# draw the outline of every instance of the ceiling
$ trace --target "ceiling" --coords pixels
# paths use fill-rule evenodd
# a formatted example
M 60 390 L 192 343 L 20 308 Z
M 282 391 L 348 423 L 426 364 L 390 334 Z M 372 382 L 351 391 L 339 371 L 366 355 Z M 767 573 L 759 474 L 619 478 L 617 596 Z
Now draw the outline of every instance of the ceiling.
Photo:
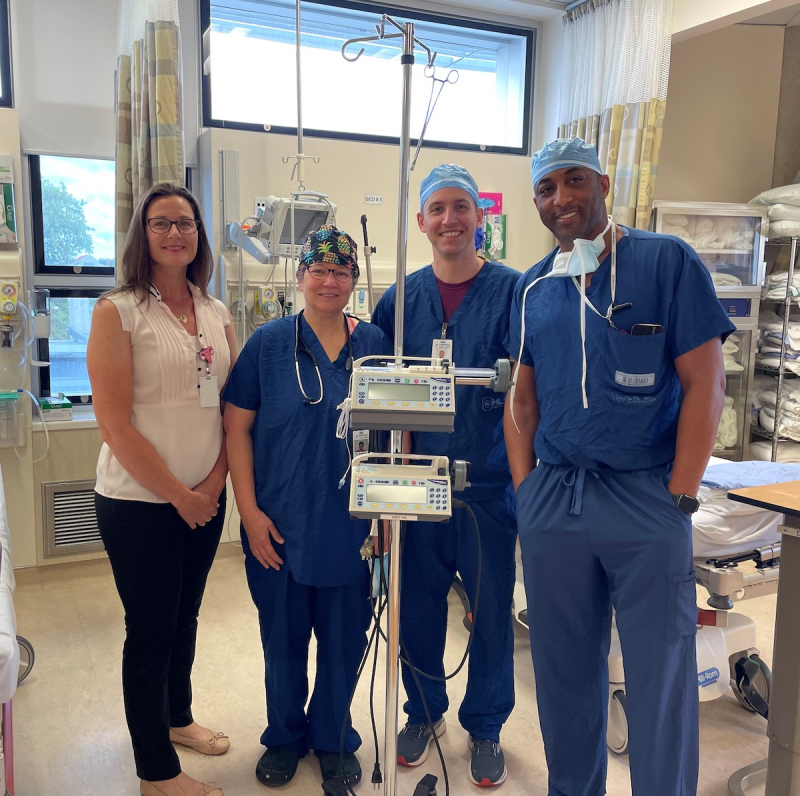
M 752 18 L 741 24 L 754 25 L 765 25 L 785 27 L 788 26 L 800 26 L 800 4 L 796 4 L 783 9 Z

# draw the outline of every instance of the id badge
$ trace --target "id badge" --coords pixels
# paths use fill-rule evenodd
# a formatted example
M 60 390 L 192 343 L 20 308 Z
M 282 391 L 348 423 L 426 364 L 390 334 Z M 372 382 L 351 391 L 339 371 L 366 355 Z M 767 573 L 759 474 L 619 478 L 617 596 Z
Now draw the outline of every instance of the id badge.
M 356 455 L 363 454 L 369 452 L 369 430 L 365 429 L 358 430 L 353 430 L 353 454 Z
M 220 404 L 220 400 L 218 384 L 218 380 L 215 374 L 210 376 L 205 376 L 200 378 L 200 404 L 202 408 L 218 407 Z
M 453 340 L 449 339 L 434 339 L 432 347 L 432 364 L 436 365 L 445 360 L 452 364 L 453 360 Z

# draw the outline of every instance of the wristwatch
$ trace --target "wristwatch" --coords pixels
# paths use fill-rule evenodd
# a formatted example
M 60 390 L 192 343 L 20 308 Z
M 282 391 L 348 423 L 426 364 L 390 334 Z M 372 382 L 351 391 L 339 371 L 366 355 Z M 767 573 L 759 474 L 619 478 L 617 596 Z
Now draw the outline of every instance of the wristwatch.
M 676 494 L 670 493 L 671 497 L 678 508 L 687 514 L 690 515 L 694 514 L 699 508 L 699 502 L 697 498 L 686 494 Z

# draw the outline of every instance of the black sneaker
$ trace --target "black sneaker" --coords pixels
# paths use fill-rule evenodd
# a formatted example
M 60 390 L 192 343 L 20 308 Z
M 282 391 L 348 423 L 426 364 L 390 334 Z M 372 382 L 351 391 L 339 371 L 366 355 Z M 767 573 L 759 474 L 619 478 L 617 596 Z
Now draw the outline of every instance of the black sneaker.
M 299 760 L 298 752 L 290 748 L 274 746 L 266 749 L 257 763 L 255 773 L 258 780 L 261 784 L 272 787 L 283 785 L 291 781 L 296 772 Z
M 414 767 L 422 764 L 428 756 L 430 746 L 433 741 L 433 732 L 438 737 L 442 736 L 446 729 L 445 720 L 443 716 L 431 726 L 426 723 L 415 723 L 407 722 L 403 729 L 399 732 L 397 742 L 397 762 L 402 765 Z
M 344 753 L 342 757 L 338 752 L 326 752 L 316 751 L 320 767 L 323 782 L 334 779 L 351 786 L 359 783 L 362 777 L 362 770 L 359 762 L 354 753 Z
M 499 785 L 505 781 L 507 773 L 503 752 L 498 742 L 484 739 L 477 739 L 470 735 L 469 740 L 469 745 L 471 752 L 469 778 L 475 785 L 487 787 Z

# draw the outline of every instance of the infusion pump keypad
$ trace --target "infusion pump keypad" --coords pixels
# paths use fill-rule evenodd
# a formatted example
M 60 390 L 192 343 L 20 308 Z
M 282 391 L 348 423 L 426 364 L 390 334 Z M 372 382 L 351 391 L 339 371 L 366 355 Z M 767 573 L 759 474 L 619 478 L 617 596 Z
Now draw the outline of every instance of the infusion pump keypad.
M 365 374 L 363 372 L 358 375 L 356 390 L 356 404 L 366 409 L 395 407 L 407 410 L 428 411 L 442 410 L 447 413 L 454 412 L 453 383 L 453 376 L 428 376 L 413 373 L 402 377 Z
M 450 513 L 450 485 L 448 479 L 379 477 L 359 474 L 354 475 L 355 481 L 353 499 L 353 508 L 359 511 L 424 513 L 425 514 Z

